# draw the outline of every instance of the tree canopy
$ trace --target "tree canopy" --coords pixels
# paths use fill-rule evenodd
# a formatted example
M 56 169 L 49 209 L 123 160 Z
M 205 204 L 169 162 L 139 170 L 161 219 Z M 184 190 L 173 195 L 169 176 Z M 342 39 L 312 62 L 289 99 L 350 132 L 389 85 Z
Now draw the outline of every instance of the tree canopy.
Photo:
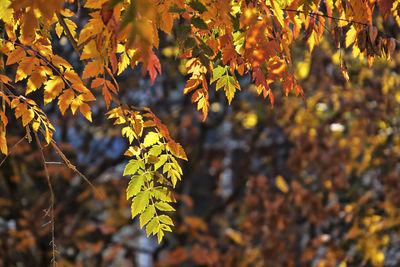
M 190 102 L 195 103 L 205 127 L 219 120 L 207 115 L 228 112 L 226 102 L 239 112 L 230 121 L 248 130 L 256 128 L 251 148 L 256 150 L 247 160 L 247 164 L 258 164 L 254 157 L 264 129 L 257 121 L 262 121 L 294 146 L 285 153 L 290 172 L 279 166 L 272 170 L 274 190 L 263 180 L 261 167 L 254 167 L 246 183 L 237 180 L 238 185 L 246 185 L 246 189 L 231 196 L 241 195 L 241 200 L 248 209 L 242 208 L 241 230 L 231 230 L 224 234 L 241 247 L 248 242 L 248 256 L 265 263 L 294 264 L 298 244 L 290 234 L 295 225 L 298 211 L 309 222 L 336 230 L 332 217 L 336 214 L 349 229 L 344 237 L 327 246 L 321 266 L 332 266 L 353 261 L 340 242 L 356 239 L 356 248 L 363 253 L 361 262 L 381 266 L 385 258 L 381 250 L 391 237 L 385 231 L 398 227 L 399 220 L 394 187 L 372 192 L 363 184 L 351 191 L 350 180 L 357 176 L 372 176 L 375 171 L 389 184 L 399 180 L 395 162 L 398 157 L 399 139 L 396 131 L 399 97 L 395 90 L 398 80 L 395 72 L 398 59 L 395 53 L 397 32 L 400 22 L 400 2 L 389 0 L 374 1 L 352 0 L 235 1 L 219 0 L 151 0 L 24 1 L 0 0 L 0 43 L 1 62 L 0 86 L 0 148 L 6 159 L 25 139 L 38 145 L 43 174 L 51 191 L 51 232 L 54 246 L 54 219 L 56 194 L 53 190 L 49 147 L 56 152 L 66 167 L 86 181 L 99 199 L 104 199 L 107 193 L 93 185 L 85 173 L 74 165 L 58 142 L 57 132 L 60 127 L 58 111 L 65 117 L 83 118 L 110 131 L 117 129 L 120 136 L 126 139 L 128 147 L 119 153 L 129 158 L 121 175 L 130 177 L 125 197 L 131 200 L 131 218 L 139 218 L 140 228 L 145 227 L 147 235 L 155 235 L 160 244 L 166 232 L 171 232 L 176 202 L 186 201 L 173 190 L 185 176 L 181 165 L 192 158 L 187 156 L 182 145 L 174 140 L 177 130 L 161 120 L 152 106 L 138 99 L 128 100 L 126 75 L 140 71 L 150 89 L 164 73 L 172 74 L 174 68 L 186 74 L 182 94 L 190 96 Z M 317 247 L 330 241 L 322 226 L 306 253 L 301 256 L 302 264 L 318 257 Z M 18 120 L 24 136 L 9 149 L 9 120 Z M 196 244 L 193 254 L 198 264 L 216 264 L 215 257 Z M 327 60 L 321 53 L 332 55 L 329 60 L 341 74 L 328 76 L 322 70 Z M 376 210 L 361 212 L 363 203 L 388 196 Z M 204 232 L 206 228 L 201 220 L 189 220 L 187 232 Z M 259 95 L 254 108 L 239 96 L 247 92 Z M 222 169 L 220 155 L 211 155 L 209 160 L 215 170 Z M 271 241 L 255 241 L 257 231 L 265 231 Z M 258 245 L 276 258 L 264 259 L 255 249 Z M 272 108 L 267 116 L 258 106 L 267 99 Z M 284 260 L 278 258 L 286 243 L 291 246 Z M 189 127 L 191 115 L 180 122 Z M 379 81 L 373 81 L 374 71 L 381 75 Z M 340 190 L 350 190 L 348 195 L 339 195 Z M 236 259 L 232 259 L 252 264 L 251 259 Z M 213 242 L 202 240 L 212 250 Z M 278 164 L 269 158 L 265 164 Z M 285 175 L 298 177 L 288 181 Z M 239 130 L 236 134 L 250 139 Z M 263 230 L 263 225 L 269 225 L 270 229 Z M 66 53 L 66 44 L 72 49 Z

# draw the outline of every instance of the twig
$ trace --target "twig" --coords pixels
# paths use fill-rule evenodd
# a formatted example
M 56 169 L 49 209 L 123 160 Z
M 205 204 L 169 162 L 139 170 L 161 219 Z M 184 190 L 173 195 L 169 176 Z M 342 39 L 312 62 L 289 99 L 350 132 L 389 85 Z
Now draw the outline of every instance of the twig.
M 47 161 L 46 164 L 60 165 L 64 165 L 63 164 L 62 162 L 51 162 Z
M 35 136 L 35 138 L 41 154 L 41 157 L 48 185 L 50 192 L 51 197 L 51 201 L 49 210 L 49 214 L 45 214 L 50 216 L 51 232 L 51 242 L 50 242 L 52 249 L 52 257 L 51 261 L 53 266 L 57 266 L 56 258 L 56 254 L 55 235 L 55 231 L 54 227 L 55 223 L 54 212 L 54 207 L 55 199 L 54 192 L 52 187 L 50 178 L 45 159 L 44 155 L 43 148 L 38 137 L 37 132 L 33 131 Z
M 288 9 L 284 8 L 286 9 L 282 9 L 283 11 L 292 12 L 297 12 L 312 16 L 319 16 L 328 18 L 333 19 L 339 21 L 345 21 L 349 23 L 353 23 L 362 25 L 367 26 L 368 26 L 368 24 L 352 20 L 343 19 L 334 17 L 324 14 L 322 14 L 314 12 L 306 12 L 299 10 L 292 9 Z
M 5 162 L 9 155 L 13 153 L 15 148 L 26 138 L 26 134 L 25 136 L 21 138 L 18 142 L 13 145 L 9 152 L 1 162 L 0 165 L 0 168 L 4 162 Z
M 50 143 L 52 146 L 60 156 L 64 162 L 66 166 L 76 173 L 77 174 L 87 182 L 98 196 L 102 199 L 105 199 L 105 197 L 103 193 L 96 189 L 96 187 L 90 182 L 88 178 L 77 169 L 75 165 L 73 165 L 61 150 L 53 139 L 52 139 Z M 40 129 L 43 135 L 44 134 L 45 134 L 43 129 L 41 127 Z
M 62 26 L 65 33 L 70 42 L 74 49 L 77 54 L 80 55 L 79 49 L 77 43 L 71 33 L 66 23 L 65 22 L 64 18 L 62 16 L 58 11 L 56 14 L 59 22 L 61 26 Z

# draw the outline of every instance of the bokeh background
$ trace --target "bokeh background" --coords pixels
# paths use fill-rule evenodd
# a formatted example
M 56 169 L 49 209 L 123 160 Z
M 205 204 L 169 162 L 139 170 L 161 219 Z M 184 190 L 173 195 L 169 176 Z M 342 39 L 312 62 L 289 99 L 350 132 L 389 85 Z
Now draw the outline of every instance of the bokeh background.
M 187 77 L 184 72 L 185 59 L 178 58 L 179 50 L 173 36 L 162 36 L 158 53 L 163 71 L 152 86 L 148 77 L 142 77 L 140 69 L 125 71 L 119 79 L 121 100 L 130 105 L 147 106 L 166 124 L 173 138 L 182 144 L 189 158 L 189 162 L 181 162 L 184 170 L 183 180 L 177 185 L 173 233 L 168 233 L 161 245 L 140 230 L 137 220 L 131 220 L 130 207 L 125 192 L 129 178 L 121 176 L 128 159 L 122 155 L 129 145 L 121 136 L 120 129 L 105 119 L 106 107 L 98 91 L 99 100 L 92 104 L 93 124 L 81 116 L 61 115 L 56 105 L 49 105 L 44 108 L 56 128 L 55 139 L 68 157 L 106 197 L 100 199 L 87 183 L 65 166 L 58 164 L 49 165 L 55 197 L 55 237 L 58 266 L 341 266 L 400 266 L 400 260 L 400 89 L 400 55 L 396 54 L 392 61 L 376 59 L 373 67 L 369 69 L 366 60 L 353 59 L 350 49 L 339 52 L 328 35 L 311 56 L 303 39 L 293 49 L 297 76 L 306 94 L 307 103 L 291 94 L 286 98 L 279 84 L 273 84 L 275 105 L 258 96 L 248 74 L 239 78 L 242 89 L 229 107 L 223 92 L 210 89 L 210 113 L 205 123 L 201 122 L 202 116 L 190 102 L 190 96 L 182 96 Z M 51 259 L 51 229 L 46 211 L 49 207 L 50 195 L 41 162 L 40 152 L 35 143 L 23 140 L 0 167 L 0 266 L 48 266 Z M 54 44 L 59 53 L 79 70 L 83 67 L 64 36 L 58 41 L 54 37 Z M 10 148 L 26 133 L 13 117 L 9 116 L 8 140 Z M 379 30 L 396 37 L 396 22 L 389 20 L 384 26 L 377 20 Z M 347 61 L 351 81 L 346 82 L 340 71 L 340 59 Z M 45 152 L 47 162 L 62 162 L 59 156 L 48 146 Z M 77 24 L 84 23 L 88 15 L 80 12 Z

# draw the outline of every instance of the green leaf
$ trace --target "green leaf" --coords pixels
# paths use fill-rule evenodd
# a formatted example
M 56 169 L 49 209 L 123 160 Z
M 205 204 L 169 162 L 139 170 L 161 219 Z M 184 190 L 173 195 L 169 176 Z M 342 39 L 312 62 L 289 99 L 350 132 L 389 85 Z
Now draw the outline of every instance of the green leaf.
M 151 191 L 151 195 L 155 198 L 162 201 L 166 202 L 170 202 L 175 201 L 169 196 L 169 192 L 170 193 L 166 187 L 158 186 L 156 187 L 154 187 Z
M 129 161 L 129 162 L 126 166 L 123 173 L 123 176 L 129 175 L 133 175 L 136 174 L 137 170 L 139 169 L 141 164 L 140 165 L 140 160 L 135 160 L 133 159 Z
M 216 90 L 218 91 L 219 89 L 223 87 L 227 98 L 229 103 L 230 104 L 235 94 L 236 90 L 236 89 L 240 90 L 240 86 L 238 82 L 235 77 L 228 75 L 224 75 L 226 76 L 222 76 L 218 81 L 216 85 Z
M 164 165 L 168 158 L 168 155 L 164 154 L 159 157 L 159 161 L 154 164 L 154 170 L 156 170 L 162 166 Z
M 144 228 L 142 227 L 147 224 L 156 214 L 156 211 L 154 205 L 149 205 L 141 215 L 140 218 L 140 228 Z
M 217 65 L 217 67 L 213 69 L 213 73 L 212 78 L 210 82 L 211 83 L 212 83 L 217 80 L 221 78 L 222 75 L 226 73 L 226 68 L 219 65 L 218 67 Z
M 163 149 L 163 145 L 156 145 L 152 146 L 148 153 L 149 155 L 158 156 L 161 154 Z
M 197 0 L 192 0 L 194 1 L 190 1 L 188 4 L 191 8 L 201 13 L 205 12 L 206 10 L 207 12 L 207 9 L 201 2 Z
M 127 199 L 128 199 L 136 195 L 140 192 L 142 187 L 144 184 L 144 176 L 142 175 L 140 176 L 133 176 L 130 181 L 126 193 L 127 191 Z
M 160 137 L 158 133 L 154 132 L 150 132 L 145 136 L 143 144 L 145 147 L 149 147 L 155 144 L 159 141 Z
M 169 171 L 171 169 L 172 165 L 171 163 L 166 163 L 168 164 L 164 164 L 163 171 L 163 173 L 165 173 Z
M 146 190 L 147 191 L 142 191 L 138 193 L 136 197 L 133 198 L 131 208 L 132 214 L 132 218 L 133 218 L 144 210 L 149 204 L 150 195 L 150 191 Z
M 191 24 L 192 24 L 196 27 L 203 30 L 208 30 L 208 26 L 207 25 L 204 21 L 204 20 L 197 16 L 195 16 L 191 18 Z
M 175 211 L 175 210 L 172 206 L 165 202 L 156 202 L 155 205 L 156 208 L 161 211 Z
M 157 218 L 159 218 L 159 221 L 165 224 L 173 226 L 174 225 L 172 220 L 169 216 L 165 215 L 161 215 Z

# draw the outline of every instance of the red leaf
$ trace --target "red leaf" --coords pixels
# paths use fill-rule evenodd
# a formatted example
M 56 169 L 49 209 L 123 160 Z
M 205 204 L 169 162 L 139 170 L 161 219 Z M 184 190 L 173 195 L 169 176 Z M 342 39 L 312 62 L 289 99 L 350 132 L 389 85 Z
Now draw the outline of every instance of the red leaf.
M 147 67 L 147 70 L 149 73 L 151 81 L 151 84 L 153 84 L 156 77 L 157 77 L 158 73 L 161 74 L 161 65 L 158 58 L 157 57 L 152 50 L 151 50 Z

